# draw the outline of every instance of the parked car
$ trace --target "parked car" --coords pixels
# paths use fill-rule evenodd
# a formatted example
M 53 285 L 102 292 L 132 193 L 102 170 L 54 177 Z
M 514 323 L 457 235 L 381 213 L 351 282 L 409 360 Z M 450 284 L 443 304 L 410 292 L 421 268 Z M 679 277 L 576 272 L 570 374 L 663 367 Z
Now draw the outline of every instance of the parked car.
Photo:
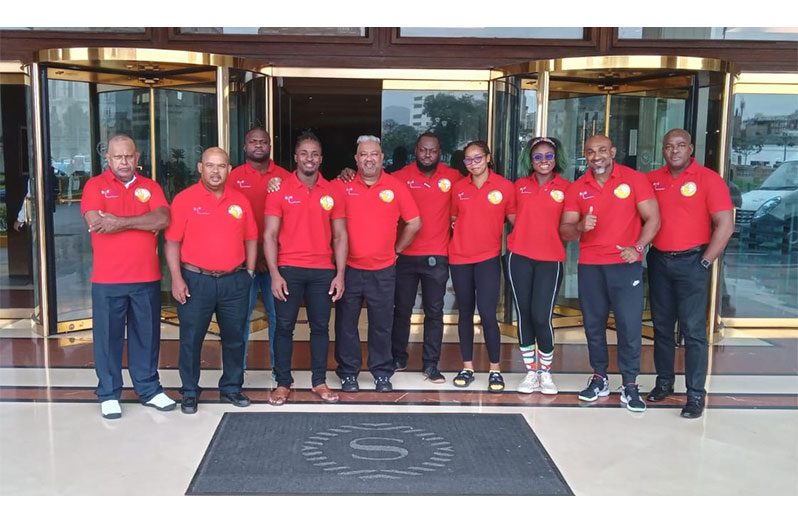
M 767 245 L 773 244 L 783 250 L 789 250 L 798 247 L 798 161 L 788 161 L 783 163 L 768 176 L 759 188 L 742 195 L 742 203 L 737 212 L 736 224 L 740 231 L 740 239 L 750 246 Z

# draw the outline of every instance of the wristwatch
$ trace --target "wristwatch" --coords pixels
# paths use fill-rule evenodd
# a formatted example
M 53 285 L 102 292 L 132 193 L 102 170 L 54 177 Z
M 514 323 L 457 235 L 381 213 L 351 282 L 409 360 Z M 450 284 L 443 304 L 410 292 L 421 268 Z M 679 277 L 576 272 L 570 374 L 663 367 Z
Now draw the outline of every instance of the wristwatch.
M 706 259 L 702 258 L 700 262 L 703 267 L 708 270 L 710 267 L 712 263 L 712 262 Z
M 645 246 L 637 244 L 636 244 L 632 246 L 637 252 L 641 254 L 644 252 L 645 248 Z

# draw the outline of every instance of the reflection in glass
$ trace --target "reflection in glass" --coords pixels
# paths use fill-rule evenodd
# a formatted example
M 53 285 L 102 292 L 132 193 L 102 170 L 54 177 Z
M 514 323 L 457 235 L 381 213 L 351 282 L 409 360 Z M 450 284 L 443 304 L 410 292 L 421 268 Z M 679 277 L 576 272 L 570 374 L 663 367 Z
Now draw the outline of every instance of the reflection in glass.
M 431 37 L 454 38 L 505 38 L 528 39 L 584 39 L 584 29 L 579 27 L 450 27 L 401 27 L 399 36 L 406 37 Z
M 366 36 L 366 27 L 180 27 L 179 32 L 185 34 L 213 34 L 236 35 L 290 35 L 313 36 L 333 36 L 362 37 Z
M 53 31 L 76 32 L 107 33 L 145 33 L 145 27 L 0 27 L 0 30 L 29 31 Z
M 249 129 L 256 127 L 267 128 L 266 94 L 266 76 L 260 74 L 247 71 L 231 69 L 229 73 L 230 81 L 230 154 L 231 164 L 237 166 L 245 162 L 243 148 L 246 134 Z
M 794 41 L 798 40 L 798 28 L 784 27 L 619 27 L 619 39 L 642 39 L 659 40 L 682 39 L 720 40 Z
M 726 250 L 724 258 L 725 279 L 721 294 L 721 315 L 735 317 L 798 318 L 798 203 L 798 94 L 737 94 L 734 99 L 734 110 L 730 170 L 730 188 L 736 211 L 735 231 Z

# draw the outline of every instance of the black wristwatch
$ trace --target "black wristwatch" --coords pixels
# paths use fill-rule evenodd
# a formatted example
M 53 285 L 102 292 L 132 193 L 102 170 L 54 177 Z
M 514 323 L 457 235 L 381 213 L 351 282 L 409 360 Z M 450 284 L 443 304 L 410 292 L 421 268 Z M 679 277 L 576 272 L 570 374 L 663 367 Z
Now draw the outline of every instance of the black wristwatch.
M 711 266 L 712 262 L 706 259 L 702 258 L 700 262 L 703 267 L 708 270 Z

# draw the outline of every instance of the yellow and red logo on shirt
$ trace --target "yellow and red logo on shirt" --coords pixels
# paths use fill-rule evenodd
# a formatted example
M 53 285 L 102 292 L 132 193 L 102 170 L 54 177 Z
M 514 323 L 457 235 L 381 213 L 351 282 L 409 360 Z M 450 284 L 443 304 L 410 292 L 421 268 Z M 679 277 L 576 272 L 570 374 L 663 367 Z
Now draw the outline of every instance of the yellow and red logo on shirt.
M 243 211 L 241 207 L 237 205 L 231 205 L 228 209 L 228 213 L 232 216 L 237 219 L 241 219 L 243 216 Z
M 498 190 L 494 190 L 489 193 L 487 197 L 490 202 L 495 205 L 497 205 L 501 203 L 503 199 L 503 194 Z
M 390 203 L 393 201 L 395 196 L 393 191 L 391 190 L 384 190 L 379 193 L 379 197 L 383 202 Z
M 441 191 L 445 193 L 450 191 L 452 184 L 450 180 L 446 178 L 443 178 L 438 181 L 438 186 Z
M 555 202 L 559 203 L 563 202 L 564 198 L 564 194 L 563 191 L 558 190 L 554 190 L 550 192 L 550 196 Z
M 629 197 L 631 193 L 631 190 L 628 184 L 623 183 L 619 185 L 614 189 L 614 195 L 620 199 L 625 199 Z
M 140 187 L 134 191 L 134 195 L 141 203 L 145 203 L 151 199 L 151 193 L 148 189 Z
M 320 197 L 320 203 L 323 209 L 327 211 L 329 211 L 333 209 L 334 205 L 334 200 L 331 196 L 327 195 Z
M 686 197 L 691 197 L 695 195 L 697 190 L 697 186 L 694 182 L 690 181 L 682 185 L 680 189 L 681 194 Z

